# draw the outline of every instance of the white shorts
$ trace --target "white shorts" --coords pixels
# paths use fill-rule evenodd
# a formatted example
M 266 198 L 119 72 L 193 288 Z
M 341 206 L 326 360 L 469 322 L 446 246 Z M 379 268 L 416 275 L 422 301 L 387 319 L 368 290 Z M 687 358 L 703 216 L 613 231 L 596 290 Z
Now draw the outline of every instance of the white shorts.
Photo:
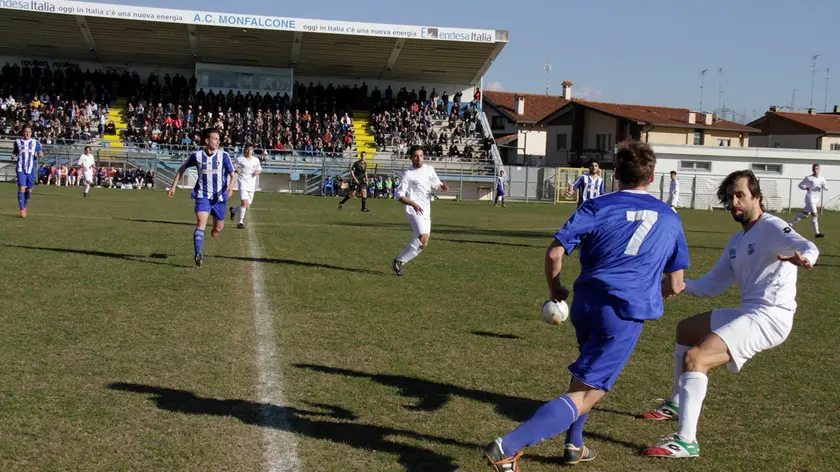
M 679 195 L 677 195 L 672 198 L 669 198 L 667 203 L 670 207 L 675 208 L 679 207 L 678 206 L 679 200 Z
M 419 238 L 423 234 L 430 234 L 431 228 L 431 221 L 429 215 L 421 215 L 407 214 L 408 219 L 414 233 L 415 238 Z
M 249 205 L 253 202 L 255 191 L 251 190 L 252 191 L 240 189 L 239 194 L 240 192 L 240 200 L 242 200 L 247 201 Z
M 746 362 L 760 352 L 780 345 L 788 336 L 792 328 L 793 323 L 794 311 L 773 307 L 742 306 L 737 308 L 726 308 L 714 310 L 711 315 L 711 324 L 712 332 L 718 335 L 727 346 L 732 358 L 727 364 L 727 368 L 734 373 L 738 373 Z
M 91 171 L 87 171 L 82 173 L 82 177 L 86 183 L 93 183 L 93 174 Z
M 806 201 L 803 210 L 804 213 L 817 214 L 818 212 L 817 207 L 817 203 L 815 202 L 810 202 Z

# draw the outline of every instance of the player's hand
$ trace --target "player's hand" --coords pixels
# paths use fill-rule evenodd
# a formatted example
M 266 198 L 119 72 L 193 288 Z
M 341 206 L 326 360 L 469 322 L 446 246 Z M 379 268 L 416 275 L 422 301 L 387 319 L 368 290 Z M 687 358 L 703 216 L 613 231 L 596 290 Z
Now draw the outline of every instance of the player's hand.
M 442 182 L 440 186 L 440 188 L 443 192 L 447 192 L 449 191 L 449 187 L 448 186 L 445 182 Z
M 175 193 L 175 190 L 176 188 L 174 184 L 173 185 L 169 190 L 168 193 L 169 198 L 173 198 Z
M 229 197 L 231 197 L 233 194 L 233 190 L 232 188 L 228 188 L 227 195 Z
M 666 276 L 662 278 L 661 287 L 662 297 L 665 299 L 669 299 L 674 297 L 677 295 L 673 289 L 672 285 Z
M 550 295 L 552 300 L 559 301 L 563 301 L 567 300 L 570 294 L 570 290 L 558 280 L 557 280 L 555 285 Z
M 809 262 L 807 258 L 803 257 L 798 250 L 794 255 L 789 256 L 785 256 L 779 255 L 778 258 L 780 261 L 784 261 L 789 262 L 798 267 L 801 267 L 809 271 L 812 267 L 811 263 Z
M 421 215 L 423 214 L 423 209 L 420 205 L 415 202 L 413 202 L 411 206 L 414 208 L 416 214 Z

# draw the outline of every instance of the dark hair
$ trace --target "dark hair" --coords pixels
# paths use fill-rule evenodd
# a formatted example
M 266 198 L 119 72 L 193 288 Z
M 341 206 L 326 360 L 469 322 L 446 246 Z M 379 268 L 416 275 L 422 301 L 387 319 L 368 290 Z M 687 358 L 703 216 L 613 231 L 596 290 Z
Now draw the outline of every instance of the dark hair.
M 672 170 L 671 172 L 670 170 L 670 175 L 676 175 L 677 173 L 677 172 Z
M 650 145 L 636 141 L 625 141 L 619 144 L 619 149 L 616 155 L 616 166 L 615 170 L 620 182 L 624 185 L 632 187 L 639 187 L 649 184 L 653 175 L 656 162 L 656 157 Z
M 416 151 L 424 151 L 425 153 L 424 147 L 421 145 L 413 145 L 410 149 L 409 155 L 413 156 Z
M 205 141 L 209 139 L 210 135 L 211 134 L 215 133 L 216 134 L 221 138 L 221 133 L 219 129 L 215 128 L 208 128 L 202 131 L 202 140 Z
M 249 142 L 245 144 L 244 148 L 246 149 L 250 148 L 252 149 L 254 148 L 254 144 L 250 142 Z
M 589 166 L 592 166 L 594 164 L 600 165 L 599 161 L 597 159 L 593 159 L 589 161 Z
M 730 173 L 719 186 L 717 190 L 717 197 L 721 204 L 723 204 L 726 209 L 730 209 L 728 194 L 729 187 L 733 185 L 739 180 L 743 178 L 748 178 L 748 187 L 752 196 L 759 199 L 761 209 L 764 210 L 763 199 L 759 181 L 755 175 L 751 170 L 741 170 Z
M 33 127 L 31 125 L 27 124 L 25 124 L 21 131 L 24 132 L 27 128 L 34 132 Z
M 90 150 L 92 150 L 91 146 L 85 146 L 84 149 L 85 151 Z

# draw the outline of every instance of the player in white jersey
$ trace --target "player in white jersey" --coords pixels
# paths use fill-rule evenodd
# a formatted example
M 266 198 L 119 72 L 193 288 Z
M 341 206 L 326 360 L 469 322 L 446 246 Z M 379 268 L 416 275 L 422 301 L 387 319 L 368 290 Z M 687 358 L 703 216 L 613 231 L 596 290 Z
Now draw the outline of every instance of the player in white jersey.
M 21 218 L 27 216 L 27 208 L 36 179 L 37 166 L 37 160 L 43 157 L 42 147 L 39 141 L 32 138 L 32 130 L 31 126 L 27 125 L 23 128 L 23 138 L 15 140 L 13 148 L 13 156 L 16 162 L 17 183 L 19 188 L 18 197 Z
M 825 236 L 819 231 L 818 214 L 818 210 L 822 197 L 822 191 L 828 189 L 825 179 L 819 176 L 820 167 L 817 163 L 812 166 L 812 175 L 806 176 L 798 187 L 802 190 L 806 191 L 805 201 L 805 205 L 802 212 L 793 219 L 789 224 L 792 226 L 799 221 L 811 215 L 812 223 L 816 238 L 821 238 Z
M 678 206 L 679 200 L 679 182 L 677 178 L 677 171 L 670 171 L 670 187 L 669 192 L 668 205 L 675 211 Z
M 684 293 L 701 297 L 715 297 L 735 283 L 741 291 L 740 307 L 718 309 L 682 320 L 677 326 L 672 396 L 656 409 L 641 416 L 645 419 L 660 420 L 679 418 L 679 432 L 663 438 L 663 442 L 644 451 L 645 455 L 653 457 L 682 458 L 699 456 L 699 446 L 696 439 L 697 426 L 703 401 L 706 395 L 709 371 L 724 364 L 734 373 L 738 373 L 745 363 L 759 352 L 775 347 L 785 341 L 791 331 L 796 307 L 797 267 L 810 269 L 816 262 L 820 252 L 814 244 L 792 230 L 785 221 L 764 211 L 759 181 L 750 170 L 732 172 L 722 183 L 717 192 L 718 197 L 744 230 L 731 237 L 720 259 L 707 275 L 695 280 L 686 279 Z M 674 294 L 663 283 L 663 297 L 670 298 Z
M 253 156 L 254 144 L 246 143 L 244 151 L 244 156 L 239 157 L 236 162 L 235 171 L 238 176 L 241 205 L 237 207 L 230 206 L 230 217 L 232 222 L 236 215 L 240 215 L 237 228 L 244 229 L 244 219 L 247 209 L 253 201 L 256 187 L 256 179 L 262 172 L 261 164 L 258 158 Z
M 90 146 L 85 146 L 84 152 L 80 157 L 78 161 L 78 165 L 81 171 L 80 176 L 84 183 L 84 188 L 83 197 L 88 197 L 89 191 L 93 181 L 93 171 L 95 164 L 95 160 Z
M 411 156 L 412 166 L 405 171 L 396 190 L 395 195 L 399 202 L 405 205 L 406 214 L 414 234 L 414 238 L 406 247 L 399 256 L 392 261 L 392 270 L 399 276 L 403 275 L 402 266 L 420 254 L 428 246 L 431 228 L 431 221 L 430 216 L 432 192 L 437 190 L 448 191 L 448 186 L 440 180 L 433 167 L 429 165 L 424 165 L 424 151 L 422 146 L 416 145 L 411 148 Z
M 577 205 L 579 206 L 589 199 L 595 198 L 605 193 L 605 188 L 603 179 L 600 175 L 600 167 L 598 161 L 592 160 L 589 166 L 589 173 L 581 175 L 567 192 L 567 196 L 571 196 L 574 190 L 579 190 L 579 193 Z
M 237 177 L 235 173 L 228 153 L 219 148 L 220 142 L 220 131 L 216 129 L 208 129 L 203 132 L 204 148 L 191 154 L 187 160 L 179 169 L 168 192 L 169 197 L 173 199 L 178 183 L 186 170 L 191 167 L 197 167 L 197 180 L 191 196 L 195 201 L 195 211 L 197 222 L 194 234 L 195 262 L 197 267 L 201 267 L 203 263 L 204 230 L 211 214 L 214 219 L 211 237 L 217 238 L 224 226 L 227 198 L 233 195 L 233 190 Z

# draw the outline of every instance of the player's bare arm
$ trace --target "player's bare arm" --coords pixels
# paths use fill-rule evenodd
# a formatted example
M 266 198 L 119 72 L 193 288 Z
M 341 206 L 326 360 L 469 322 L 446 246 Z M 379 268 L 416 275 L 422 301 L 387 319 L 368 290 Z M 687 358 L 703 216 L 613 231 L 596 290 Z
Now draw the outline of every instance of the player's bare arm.
M 570 293 L 569 289 L 562 284 L 559 278 L 562 268 L 562 260 L 565 250 L 561 244 L 555 239 L 547 249 L 545 255 L 544 269 L 546 281 L 548 286 L 550 296 L 552 300 L 563 301 L 567 299 Z
M 663 274 L 662 285 L 662 296 L 667 299 L 676 296 L 685 290 L 684 270 L 681 270 Z
M 422 215 L 423 214 L 423 210 L 421 206 L 415 202 L 409 199 L 404 196 L 402 196 L 397 200 L 401 203 L 407 206 L 409 206 L 413 207 L 415 211 L 418 215 Z
M 238 178 L 238 172 L 235 171 L 234 173 L 229 176 L 230 180 L 227 187 L 227 194 L 230 198 L 233 194 L 233 188 Z
M 177 172 L 173 180 L 173 183 L 168 192 L 168 197 L 173 198 L 177 187 L 177 183 L 182 177 L 187 168 L 186 163 L 180 167 Z

